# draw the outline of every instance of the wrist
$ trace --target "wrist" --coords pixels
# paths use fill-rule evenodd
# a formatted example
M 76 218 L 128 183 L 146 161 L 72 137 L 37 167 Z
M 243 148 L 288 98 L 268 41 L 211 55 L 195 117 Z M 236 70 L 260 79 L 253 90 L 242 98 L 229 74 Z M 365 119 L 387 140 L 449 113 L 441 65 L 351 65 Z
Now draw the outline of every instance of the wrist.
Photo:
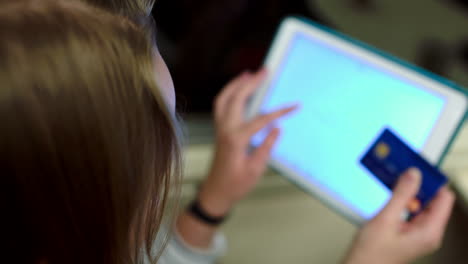
M 354 249 L 352 253 L 351 251 L 345 259 L 344 264 L 373 264 L 377 263 L 382 264 L 406 264 L 406 262 L 395 259 L 393 259 L 390 257 L 385 257 L 384 254 L 373 254 L 370 252 L 366 250 L 358 250 L 354 251 Z
M 373 264 L 377 263 L 386 264 L 391 264 L 387 262 L 382 262 L 376 261 L 373 257 L 369 256 L 355 255 L 353 256 L 348 257 L 344 263 L 345 264 Z
M 217 227 L 223 223 L 226 219 L 228 215 L 216 216 L 213 215 L 209 213 L 204 209 L 203 209 L 198 200 L 198 198 L 191 203 L 187 209 L 187 211 L 192 217 L 196 218 L 199 222 L 211 227 Z
M 220 194 L 213 190 L 208 187 L 202 187 L 198 195 L 198 201 L 203 210 L 207 213 L 214 217 L 222 217 L 227 215 L 231 210 L 234 204 L 234 202 L 229 199 L 226 199 L 225 194 Z

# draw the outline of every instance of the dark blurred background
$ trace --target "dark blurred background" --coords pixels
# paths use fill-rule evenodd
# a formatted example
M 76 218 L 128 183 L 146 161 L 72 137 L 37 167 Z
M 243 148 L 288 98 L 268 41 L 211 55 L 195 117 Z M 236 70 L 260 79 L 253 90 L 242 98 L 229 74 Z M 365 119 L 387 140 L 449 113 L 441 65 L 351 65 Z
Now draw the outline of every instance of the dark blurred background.
M 153 13 L 157 23 L 159 48 L 169 67 L 173 76 L 180 110 L 185 113 L 209 113 L 215 96 L 229 80 L 244 70 L 255 70 L 260 66 L 281 20 L 288 15 L 297 15 L 304 16 L 342 32 L 423 67 L 442 76 L 454 79 L 464 85 L 468 85 L 468 68 L 468 0 L 295 0 L 158 0 Z

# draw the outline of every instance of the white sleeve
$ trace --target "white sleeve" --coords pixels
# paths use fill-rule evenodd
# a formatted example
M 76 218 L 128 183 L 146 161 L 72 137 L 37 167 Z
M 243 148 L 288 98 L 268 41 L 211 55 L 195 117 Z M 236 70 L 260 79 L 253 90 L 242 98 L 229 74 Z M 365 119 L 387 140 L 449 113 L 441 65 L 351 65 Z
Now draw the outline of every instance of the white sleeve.
M 216 234 L 213 240 L 212 246 L 208 249 L 201 249 L 195 248 L 187 244 L 179 234 L 175 231 L 169 242 L 168 246 L 163 253 L 158 263 L 163 264 L 212 264 L 216 262 L 220 257 L 224 256 L 227 250 L 227 244 L 225 236 L 220 232 Z

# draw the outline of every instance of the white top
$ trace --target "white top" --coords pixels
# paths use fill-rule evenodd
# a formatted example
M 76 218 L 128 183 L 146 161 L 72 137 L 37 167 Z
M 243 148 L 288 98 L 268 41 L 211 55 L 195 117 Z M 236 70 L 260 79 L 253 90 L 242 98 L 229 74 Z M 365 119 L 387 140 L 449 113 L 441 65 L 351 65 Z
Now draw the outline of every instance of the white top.
M 158 263 L 163 264 L 212 264 L 216 262 L 220 257 L 224 256 L 227 250 L 227 243 L 225 237 L 222 233 L 217 233 L 213 240 L 212 246 L 208 249 L 199 249 L 188 245 L 178 233 L 174 232 L 175 234 L 172 236 L 166 249 L 163 253 Z

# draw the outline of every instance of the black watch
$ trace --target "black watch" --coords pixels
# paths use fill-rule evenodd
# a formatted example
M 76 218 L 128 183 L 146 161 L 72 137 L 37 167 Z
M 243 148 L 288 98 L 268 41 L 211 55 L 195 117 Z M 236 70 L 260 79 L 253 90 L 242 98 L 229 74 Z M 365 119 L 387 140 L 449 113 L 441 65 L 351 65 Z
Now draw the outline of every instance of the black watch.
M 198 199 L 196 199 L 189 205 L 188 210 L 192 215 L 204 223 L 205 223 L 212 226 L 217 226 L 223 223 L 227 217 L 227 215 L 226 215 L 219 217 L 215 217 L 209 214 L 201 207 Z

